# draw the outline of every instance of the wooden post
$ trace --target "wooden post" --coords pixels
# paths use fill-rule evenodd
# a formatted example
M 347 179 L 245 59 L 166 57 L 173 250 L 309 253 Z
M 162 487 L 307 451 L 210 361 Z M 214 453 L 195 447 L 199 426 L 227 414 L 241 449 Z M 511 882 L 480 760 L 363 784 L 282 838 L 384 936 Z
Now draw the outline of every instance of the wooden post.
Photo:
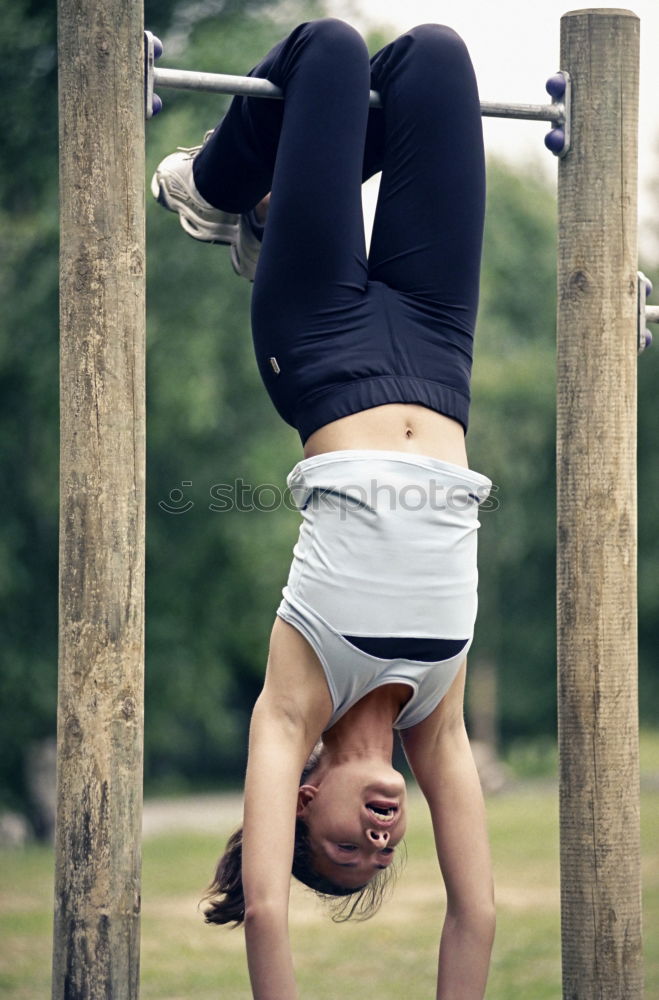
M 59 651 L 58 760 L 53 998 L 133 1000 L 138 994 L 142 778 L 145 425 L 144 333 L 145 324 L 143 36 L 142 3 L 137 0 L 58 0 L 59 62 L 61 249 L 61 312 L 60 646 Z
M 629 10 L 577 10 L 561 18 L 561 66 L 573 79 L 572 149 L 559 165 L 559 233 L 557 391 L 558 562 L 557 579 L 563 997 L 567 1000 L 637 1000 L 642 997 L 641 909 L 637 665 L 636 544 L 636 394 L 637 138 L 639 48 L 639 20 Z

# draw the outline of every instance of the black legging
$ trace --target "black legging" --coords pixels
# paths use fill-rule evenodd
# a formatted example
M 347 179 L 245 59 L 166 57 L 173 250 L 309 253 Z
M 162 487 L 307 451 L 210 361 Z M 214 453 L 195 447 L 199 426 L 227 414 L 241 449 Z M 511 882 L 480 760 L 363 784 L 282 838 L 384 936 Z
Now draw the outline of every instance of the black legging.
M 473 67 L 464 43 L 451 28 L 430 24 L 411 29 L 370 59 L 362 37 L 346 23 L 330 18 L 301 24 L 249 74 L 267 78 L 284 90 L 284 101 L 237 96 L 225 117 L 194 161 L 194 179 L 203 198 L 224 211 L 245 212 L 273 191 L 252 297 L 252 329 L 259 370 L 278 413 L 306 439 L 316 428 L 343 416 L 388 402 L 418 403 L 457 419 L 467 430 L 474 326 L 476 320 L 485 196 L 485 178 L 481 117 Z M 361 182 L 381 170 L 382 176 L 370 251 L 367 259 L 361 204 Z M 381 93 L 383 109 L 368 109 L 370 87 Z

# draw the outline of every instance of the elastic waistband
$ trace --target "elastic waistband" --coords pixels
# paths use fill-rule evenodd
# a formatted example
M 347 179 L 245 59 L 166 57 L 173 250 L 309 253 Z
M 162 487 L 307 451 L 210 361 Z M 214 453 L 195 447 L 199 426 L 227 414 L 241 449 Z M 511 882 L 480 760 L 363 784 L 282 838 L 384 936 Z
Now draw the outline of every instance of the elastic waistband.
M 289 487 L 292 480 L 314 469 L 327 465 L 335 464 L 380 463 L 404 464 L 453 477 L 457 481 L 471 485 L 491 488 L 492 482 L 488 477 L 474 470 L 430 456 L 393 450 L 365 449 L 343 449 L 319 454 L 302 460 L 296 464 L 287 477 Z
M 297 428 L 303 444 L 314 431 L 326 424 L 345 416 L 381 405 L 393 403 L 417 403 L 452 418 L 461 423 L 466 433 L 468 426 L 470 400 L 469 379 L 469 360 L 454 346 L 443 362 L 458 379 L 458 384 L 449 385 L 434 379 L 405 375 L 383 374 L 362 378 L 351 377 L 349 381 L 325 387 L 302 396 L 298 399 L 292 422 Z M 385 362 L 378 356 L 378 365 Z

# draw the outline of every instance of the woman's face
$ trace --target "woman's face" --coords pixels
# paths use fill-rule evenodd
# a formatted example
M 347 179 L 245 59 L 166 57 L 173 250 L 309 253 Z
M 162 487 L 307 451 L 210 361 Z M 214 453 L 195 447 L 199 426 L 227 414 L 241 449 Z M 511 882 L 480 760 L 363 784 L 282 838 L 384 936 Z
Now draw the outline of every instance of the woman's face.
M 388 867 L 394 860 L 396 846 L 403 838 L 406 828 L 406 787 L 402 775 L 390 766 L 364 761 L 351 761 L 331 766 L 316 783 L 312 774 L 308 783 L 300 788 L 298 814 L 306 822 L 311 840 L 314 868 L 318 873 L 340 885 L 351 888 L 365 885 L 380 869 Z

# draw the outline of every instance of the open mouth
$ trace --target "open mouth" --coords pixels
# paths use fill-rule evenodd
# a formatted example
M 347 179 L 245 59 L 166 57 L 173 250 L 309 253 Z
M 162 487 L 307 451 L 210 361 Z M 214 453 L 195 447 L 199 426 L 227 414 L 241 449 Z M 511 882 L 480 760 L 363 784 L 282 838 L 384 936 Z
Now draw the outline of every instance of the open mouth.
M 380 801 L 366 803 L 366 808 L 368 812 L 374 820 L 381 824 L 387 824 L 391 822 L 396 818 L 398 811 L 398 807 L 397 803 Z

